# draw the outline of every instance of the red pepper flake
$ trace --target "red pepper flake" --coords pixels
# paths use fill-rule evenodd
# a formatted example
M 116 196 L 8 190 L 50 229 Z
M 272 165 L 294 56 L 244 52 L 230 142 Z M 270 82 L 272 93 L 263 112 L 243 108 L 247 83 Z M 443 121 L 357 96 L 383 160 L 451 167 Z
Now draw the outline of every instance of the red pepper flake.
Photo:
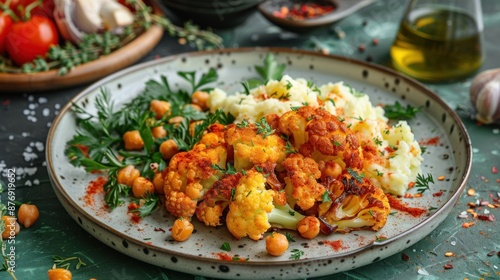
M 472 222 L 466 222 L 462 224 L 462 228 L 467 228 L 471 227 L 476 223 Z
M 165 230 L 161 228 L 156 228 L 155 226 L 154 231 L 157 232 L 161 232 L 165 233 Z
M 477 218 L 480 220 L 487 221 L 495 221 L 495 216 L 493 214 L 487 215 L 482 214 L 478 214 Z
M 498 257 L 500 257 L 500 251 L 498 251 L 497 254 Z
M 402 253 L 402 259 L 403 261 L 407 261 L 411 259 L 410 258 L 406 253 Z
M 379 43 L 379 39 L 378 38 L 374 38 L 372 41 L 373 46 L 374 45 L 378 45 Z
M 358 51 L 361 52 L 365 52 L 366 48 L 366 45 L 365 44 L 362 44 L 358 45 Z
M 296 20 L 300 21 L 301 20 L 316 18 L 322 16 L 331 12 L 335 10 L 335 6 L 331 4 L 326 4 L 324 5 L 319 3 L 309 2 L 305 2 L 307 3 L 295 4 L 291 7 L 285 6 L 280 7 L 280 9 L 273 12 L 273 16 L 284 19 Z
M 139 214 L 133 211 L 140 208 L 140 205 L 134 202 L 131 202 L 128 206 L 128 211 L 131 216 L 130 217 L 131 221 L 134 223 L 139 223 L 141 220 L 141 218 Z
M 439 137 L 432 137 L 434 138 L 424 139 L 420 141 L 419 140 L 419 145 L 428 146 L 437 146 L 439 143 Z
M 391 195 L 388 195 L 387 197 L 389 201 L 391 208 L 402 211 L 408 213 L 414 217 L 418 217 L 427 212 L 427 210 L 425 209 L 410 207 L 406 205 L 399 200 L 395 197 Z
M 494 174 L 498 174 L 498 168 L 495 166 L 493 166 L 491 172 Z
M 84 198 L 84 201 L 86 205 L 93 206 L 94 204 L 94 196 L 97 194 L 105 192 L 103 187 L 106 183 L 107 181 L 108 180 L 103 177 L 99 177 L 95 180 L 91 181 L 87 187 Z
M 413 188 L 416 184 L 416 182 L 409 182 L 408 185 L 408 189 L 409 189 Z
M 434 198 L 435 197 L 439 197 L 443 195 L 443 191 L 440 191 L 436 192 L 432 194 Z
M 1 104 L 4 106 L 8 106 L 11 102 L 10 99 L 5 99 L 7 100 L 3 100 Z
M 454 268 L 453 264 L 449 263 L 448 263 L 443 266 L 445 270 L 446 269 L 450 269 Z
M 328 245 L 335 251 L 337 251 L 341 249 L 345 249 L 345 248 L 342 243 L 342 240 L 336 240 L 332 241 L 328 240 L 324 240 L 326 241 L 322 242 Z

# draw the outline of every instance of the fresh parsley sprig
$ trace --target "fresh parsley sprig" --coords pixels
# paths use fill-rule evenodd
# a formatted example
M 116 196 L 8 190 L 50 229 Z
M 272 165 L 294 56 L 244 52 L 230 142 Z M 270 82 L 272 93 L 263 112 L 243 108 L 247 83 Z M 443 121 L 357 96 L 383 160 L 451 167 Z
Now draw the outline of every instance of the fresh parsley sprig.
M 139 199 L 135 199 L 135 204 L 136 202 L 139 206 L 138 208 L 131 210 L 131 212 L 136 213 L 141 217 L 145 217 L 149 215 L 157 208 L 159 201 L 159 196 L 154 194 L 149 193 L 144 197 Z
M 407 120 L 411 119 L 415 117 L 417 113 L 421 111 L 421 109 L 417 107 L 414 107 L 408 104 L 406 107 L 402 106 L 397 100 L 393 105 L 387 105 L 383 106 L 383 107 L 385 111 L 385 116 L 390 119 L 395 120 Z

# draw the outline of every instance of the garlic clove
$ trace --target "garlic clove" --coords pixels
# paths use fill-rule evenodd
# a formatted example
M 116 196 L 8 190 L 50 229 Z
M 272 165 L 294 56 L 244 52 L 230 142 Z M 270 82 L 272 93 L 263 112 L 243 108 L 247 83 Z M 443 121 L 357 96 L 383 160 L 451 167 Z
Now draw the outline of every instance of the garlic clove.
M 74 11 L 74 22 L 77 27 L 82 31 L 89 34 L 96 33 L 103 28 L 103 21 L 99 13 L 101 7 L 103 3 L 103 0 L 76 0 L 75 3 L 76 5 Z
M 132 12 L 126 7 L 115 1 L 108 0 L 103 2 L 100 8 L 100 15 L 103 21 L 104 28 L 108 30 L 116 30 L 117 28 L 124 27 L 130 25 L 134 22 L 134 16 Z
M 476 111 L 476 119 L 485 124 L 500 123 L 500 69 L 491 69 L 480 73 L 472 81 L 469 93 L 471 102 Z
M 77 28 L 73 22 L 72 17 L 75 7 L 75 3 L 71 0 L 56 0 L 55 2 L 54 15 L 54 19 L 59 31 L 60 31 L 61 35 L 64 39 L 74 43 L 77 43 L 81 41 L 84 35 L 84 33 Z

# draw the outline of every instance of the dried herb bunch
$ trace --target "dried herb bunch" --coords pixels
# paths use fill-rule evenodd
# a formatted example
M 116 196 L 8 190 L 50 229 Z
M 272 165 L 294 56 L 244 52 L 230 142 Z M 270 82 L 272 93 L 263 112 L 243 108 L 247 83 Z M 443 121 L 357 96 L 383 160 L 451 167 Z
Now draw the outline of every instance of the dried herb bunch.
M 157 25 L 161 27 L 172 37 L 177 37 L 183 41 L 192 44 L 199 50 L 215 49 L 224 47 L 222 38 L 208 29 L 203 30 L 190 22 L 186 22 L 182 27 L 174 24 L 167 18 L 153 12 L 153 8 L 141 0 L 127 0 L 127 3 L 135 8 L 134 14 L 135 20 L 133 24 L 125 28 L 121 33 L 117 34 L 107 31 L 102 33 L 90 34 L 86 34 L 80 43 L 76 44 L 67 41 L 58 45 L 51 47 L 45 59 L 40 57 L 19 67 L 15 66 L 7 57 L 0 56 L 0 72 L 9 73 L 30 73 L 47 71 L 57 69 L 59 75 L 65 75 L 75 67 L 82 64 L 95 60 L 104 55 L 107 55 L 132 41 L 143 33 L 153 25 Z

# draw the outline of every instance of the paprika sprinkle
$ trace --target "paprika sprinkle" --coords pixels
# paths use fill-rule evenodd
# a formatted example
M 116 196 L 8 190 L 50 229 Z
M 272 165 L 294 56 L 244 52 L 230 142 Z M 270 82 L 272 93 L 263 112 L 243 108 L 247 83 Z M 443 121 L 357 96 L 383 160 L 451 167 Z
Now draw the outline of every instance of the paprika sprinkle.
M 305 3 L 296 3 L 289 5 L 283 5 L 277 10 L 273 12 L 273 16 L 280 18 L 300 21 L 303 20 L 310 19 L 322 16 L 331 12 L 335 10 L 335 6 L 331 3 L 303 2 Z

